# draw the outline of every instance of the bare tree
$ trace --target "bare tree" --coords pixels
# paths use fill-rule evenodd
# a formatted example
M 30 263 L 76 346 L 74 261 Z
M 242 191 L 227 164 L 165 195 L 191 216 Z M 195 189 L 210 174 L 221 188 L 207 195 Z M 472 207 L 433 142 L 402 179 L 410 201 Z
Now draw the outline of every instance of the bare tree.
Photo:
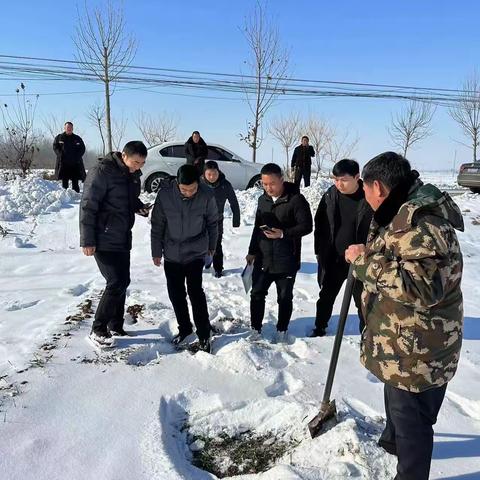
M 101 139 L 102 145 L 102 149 L 101 153 L 103 157 L 106 155 L 105 129 L 105 106 L 96 103 L 91 106 L 87 112 L 86 116 L 89 123 L 97 129 L 99 133 Z
M 332 137 L 332 128 L 326 120 L 314 115 L 310 115 L 307 119 L 302 127 L 303 133 L 309 137 L 309 142 L 315 150 L 315 161 L 317 172 L 317 177 L 321 171 L 326 154 L 327 149 Z
M 423 140 L 433 133 L 430 127 L 435 110 L 435 108 L 432 104 L 415 100 L 411 100 L 405 108 L 392 119 L 392 124 L 388 131 L 391 138 L 394 144 L 401 149 L 403 156 L 406 157 L 408 149 L 417 143 Z
M 141 112 L 138 116 L 135 122 L 143 137 L 149 146 L 152 146 L 173 140 L 176 137 L 178 125 L 178 118 L 175 116 L 165 112 L 155 117 L 144 112 Z
M 267 111 L 282 92 L 287 76 L 289 61 L 289 53 L 281 47 L 279 32 L 271 19 L 266 17 L 265 6 L 258 0 L 254 10 L 249 17 L 245 18 L 243 32 L 248 44 L 251 54 L 251 58 L 245 62 L 250 70 L 250 75 L 243 78 L 243 84 L 246 100 L 253 115 L 253 121 L 248 123 L 247 134 L 240 134 L 241 140 L 246 142 L 252 149 L 252 159 L 255 163 L 257 151 L 263 140 L 260 127 Z
M 285 150 L 286 156 L 286 169 L 289 173 L 289 161 L 290 157 L 289 152 L 292 147 L 298 139 L 300 134 L 299 130 L 300 124 L 300 118 L 299 114 L 294 112 L 287 115 L 278 117 L 271 122 L 269 130 L 271 134 L 275 137 Z
M 14 168 L 20 168 L 23 174 L 26 174 L 31 168 L 37 147 L 37 143 L 41 137 L 39 133 L 35 131 L 34 124 L 39 95 L 35 95 L 33 99 L 27 97 L 25 85 L 22 82 L 16 90 L 16 101 L 10 105 L 6 103 L 0 104 L 0 109 L 4 128 L 3 135 L 3 140 L 0 144 L 1 151 L 0 154 L 3 158 L 6 164 Z
M 112 134 L 113 140 L 113 145 L 116 151 L 120 151 L 123 147 L 123 139 L 125 135 L 127 124 L 127 119 L 122 111 L 122 116 L 113 118 L 113 130 Z
M 465 136 L 469 138 L 471 143 L 465 146 L 473 150 L 473 161 L 477 161 L 477 150 L 480 144 L 480 75 L 475 71 L 471 76 L 464 81 L 462 89 L 463 91 L 460 96 L 458 103 L 449 109 L 449 113 L 452 119 L 459 125 Z
M 93 13 L 89 11 L 86 4 L 83 13 L 78 12 L 77 26 L 74 41 L 77 50 L 76 59 L 79 65 L 93 76 L 103 82 L 105 89 L 105 107 L 106 141 L 109 151 L 113 151 L 110 97 L 112 96 L 111 86 L 130 65 L 135 57 L 136 49 L 136 43 L 133 37 L 125 33 L 127 30 L 124 18 L 123 9 L 119 5 L 115 5 L 109 0 L 103 8 L 94 8 Z
M 339 133 L 337 129 L 332 128 L 330 134 L 330 138 L 326 145 L 324 159 L 333 166 L 336 163 L 342 159 L 351 157 L 359 141 L 358 135 L 352 138 L 348 129 L 341 133 Z

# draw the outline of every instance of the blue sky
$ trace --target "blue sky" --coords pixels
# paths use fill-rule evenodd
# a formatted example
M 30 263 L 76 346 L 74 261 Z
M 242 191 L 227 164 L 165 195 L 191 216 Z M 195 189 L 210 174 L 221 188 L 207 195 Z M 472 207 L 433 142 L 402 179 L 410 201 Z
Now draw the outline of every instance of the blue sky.
M 464 78 L 477 67 L 480 38 L 478 23 L 479 5 L 475 0 L 454 2 L 436 0 L 391 2 L 381 1 L 269 1 L 268 10 L 277 22 L 284 45 L 291 51 L 292 76 L 299 78 L 395 84 L 431 87 L 459 88 Z M 239 27 L 254 4 L 253 0 L 239 2 L 217 1 L 160 1 L 124 0 L 127 25 L 138 41 L 138 50 L 134 65 L 238 73 L 249 52 Z M 135 90 L 118 90 L 113 97 L 113 114 L 123 112 L 129 119 L 128 139 L 140 137 L 132 119 L 141 110 L 152 113 L 164 111 L 175 112 L 180 119 L 179 138 L 184 139 L 195 129 L 199 129 L 207 142 L 221 143 L 250 159 L 249 147 L 239 141 L 238 133 L 244 131 L 249 115 L 248 109 L 241 97 L 218 100 L 183 95 L 205 95 L 204 93 L 157 88 L 155 93 Z M 74 49 L 72 37 L 77 16 L 76 2 L 40 1 L 2 2 L 2 28 L 0 32 L 0 54 L 73 59 Z M 348 130 L 360 140 L 354 156 L 362 164 L 379 152 L 393 148 L 386 130 L 392 114 L 403 106 L 400 100 L 335 99 L 282 100 L 270 110 L 266 121 L 294 109 L 302 114 L 315 113 L 328 119 L 341 130 Z M 438 108 L 433 123 L 434 135 L 410 152 L 409 159 L 419 168 L 451 168 L 456 151 L 457 164 L 472 157 L 469 151 L 458 142 L 464 140 L 459 129 L 449 118 L 444 108 Z M 97 136 L 84 117 L 89 105 L 102 98 L 101 93 L 84 93 L 73 95 L 43 95 L 39 101 L 39 117 L 50 112 L 71 117 L 90 145 L 98 144 Z M 73 82 L 27 81 L 28 91 L 42 94 L 81 91 L 101 91 L 101 85 Z M 267 138 L 259 152 L 261 161 L 269 161 L 273 157 L 283 162 L 281 147 L 271 138 Z M 0 96 L 14 91 L 17 82 L 1 79 Z M 88 0 L 87 5 L 97 4 Z

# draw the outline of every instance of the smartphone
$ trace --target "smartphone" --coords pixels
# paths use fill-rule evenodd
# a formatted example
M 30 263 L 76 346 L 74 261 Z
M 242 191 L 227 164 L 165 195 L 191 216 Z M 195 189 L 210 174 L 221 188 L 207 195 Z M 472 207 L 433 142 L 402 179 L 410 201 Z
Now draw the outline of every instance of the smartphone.
M 263 225 L 259 226 L 260 230 L 265 231 L 263 232 L 267 231 L 269 232 L 273 231 L 271 227 L 267 225 Z

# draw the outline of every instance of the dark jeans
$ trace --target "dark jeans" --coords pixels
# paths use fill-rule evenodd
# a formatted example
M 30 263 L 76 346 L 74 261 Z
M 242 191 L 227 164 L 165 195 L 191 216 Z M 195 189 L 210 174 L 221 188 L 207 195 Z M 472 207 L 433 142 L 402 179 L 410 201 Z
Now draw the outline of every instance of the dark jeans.
M 332 314 L 333 306 L 341 288 L 348 275 L 349 266 L 345 260 L 340 257 L 336 257 L 326 264 L 324 267 L 319 265 L 319 274 L 317 278 L 320 288 L 319 298 L 316 307 L 316 313 L 315 328 L 319 329 L 322 328 L 326 329 Z M 363 315 L 361 311 L 361 296 L 363 288 L 362 283 L 357 280 L 354 285 L 353 294 L 354 301 L 358 311 L 359 321 L 359 329 L 361 333 L 365 325 Z
M 92 330 L 97 333 L 104 334 L 107 332 L 107 327 L 113 330 L 123 328 L 124 318 L 123 319 L 127 287 L 130 283 L 130 251 L 117 252 L 109 251 L 96 251 L 94 256 L 100 271 L 106 282 L 106 286 L 103 293 L 96 310 L 95 317 L 92 327 Z
M 301 180 L 303 176 L 304 182 L 304 186 L 306 187 L 310 186 L 311 169 L 311 165 L 307 167 L 299 168 L 295 168 L 295 170 L 294 183 L 298 186 L 300 186 Z
M 277 331 L 287 331 L 293 308 L 293 290 L 296 274 L 290 274 L 286 273 L 282 274 L 272 274 L 264 271 L 259 268 L 254 270 L 252 277 L 252 286 L 250 307 L 251 315 L 251 325 L 253 329 L 261 330 L 265 311 L 265 299 L 268 294 L 268 291 L 272 283 L 275 282 L 277 290 L 278 316 Z
M 168 293 L 177 319 L 180 335 L 186 335 L 192 332 L 192 326 L 189 313 L 187 301 L 187 291 L 192 307 L 193 317 L 199 339 L 205 339 L 209 337 L 211 329 L 206 299 L 202 284 L 202 277 L 204 265 L 204 259 L 199 259 L 186 264 L 165 261 L 164 268 L 167 281 L 167 285 Z
M 447 384 L 419 393 L 413 393 L 385 384 L 384 389 L 386 417 L 386 427 L 380 438 L 379 443 L 390 453 L 397 455 L 398 459 L 396 480 L 428 480 L 433 446 L 433 426 L 436 422 L 438 413 L 442 404 L 446 392 Z
M 223 271 L 223 251 L 222 247 L 223 233 L 223 220 L 218 222 L 218 235 L 215 253 L 213 257 L 213 264 L 214 270 L 219 272 Z
M 79 180 L 77 179 L 72 179 L 74 178 L 71 179 L 72 185 L 72 189 L 78 193 L 80 192 L 79 184 Z M 69 187 L 69 178 L 63 178 L 62 181 L 62 186 L 65 190 L 66 189 Z

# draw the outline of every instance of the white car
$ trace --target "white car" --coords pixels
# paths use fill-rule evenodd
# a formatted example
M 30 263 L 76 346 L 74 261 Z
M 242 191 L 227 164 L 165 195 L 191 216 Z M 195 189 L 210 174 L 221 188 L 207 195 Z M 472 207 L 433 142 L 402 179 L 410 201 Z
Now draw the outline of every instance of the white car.
M 142 170 L 142 186 L 145 191 L 150 192 L 156 192 L 159 186 L 161 179 L 171 175 L 176 176 L 178 168 L 186 162 L 185 151 L 185 147 L 183 142 L 167 142 L 148 149 L 148 155 L 146 163 Z M 214 144 L 208 144 L 208 153 L 207 160 L 213 160 L 217 162 L 220 169 L 231 183 L 234 189 L 244 189 L 254 187 L 261 187 L 261 177 L 260 172 L 262 165 L 246 161 L 236 154 L 220 145 Z

